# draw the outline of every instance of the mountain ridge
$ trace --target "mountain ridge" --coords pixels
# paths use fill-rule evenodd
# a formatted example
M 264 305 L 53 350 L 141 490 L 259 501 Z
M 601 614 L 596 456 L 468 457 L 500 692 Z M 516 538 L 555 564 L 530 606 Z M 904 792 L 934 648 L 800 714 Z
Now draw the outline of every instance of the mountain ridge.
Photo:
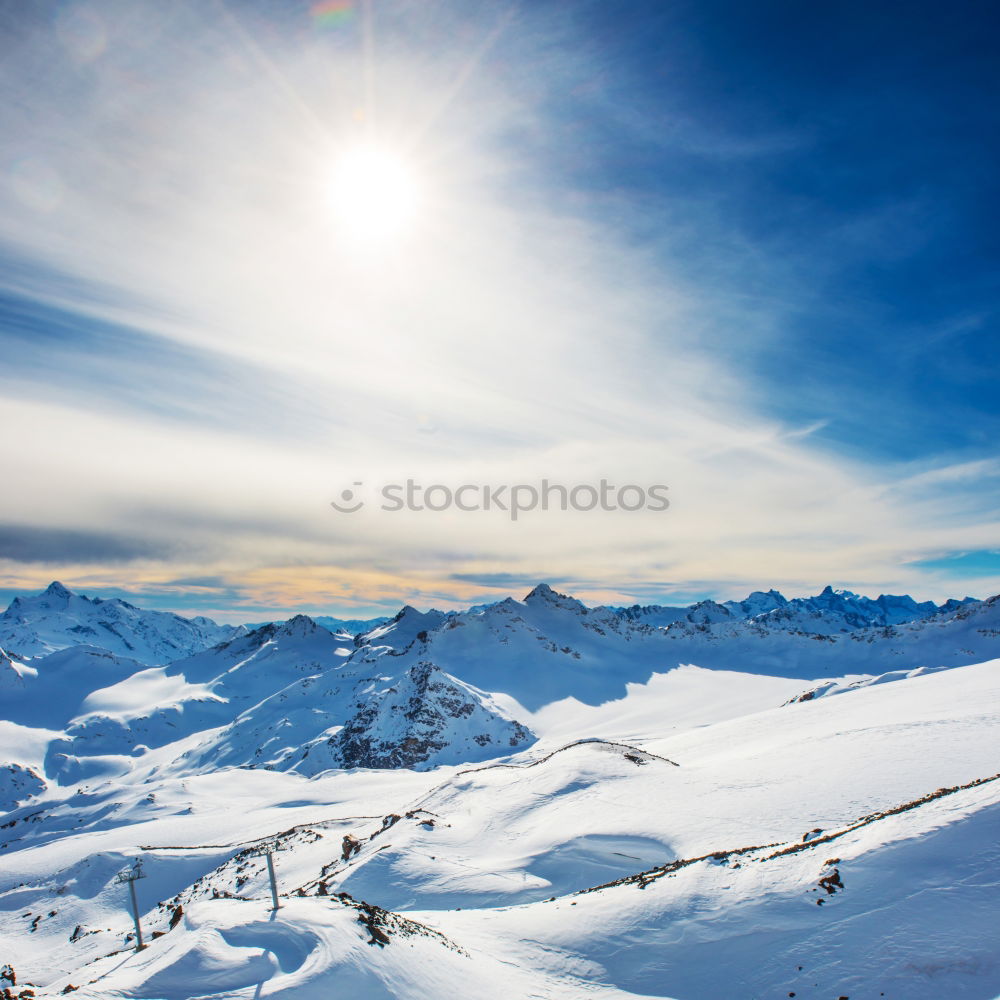
M 15 651 L 22 658 L 34 658 L 85 643 L 150 664 L 162 663 L 216 643 L 241 631 L 243 626 L 220 625 L 202 616 L 190 619 L 169 612 L 146 610 L 119 598 L 91 598 L 74 592 L 55 580 L 41 594 L 15 597 L 0 617 L 0 646 Z
M 660 627 L 607 607 L 590 607 L 542 582 L 518 601 L 511 598 L 468 612 L 419 611 L 407 604 L 390 620 L 356 636 L 331 632 L 306 614 L 248 629 L 230 629 L 221 642 L 157 665 L 101 647 L 79 644 L 27 659 L 0 654 L 1 719 L 49 731 L 44 758 L 10 760 L 12 764 L 42 767 L 46 780 L 66 785 L 118 770 L 129 771 L 148 752 L 185 740 L 178 767 L 198 772 L 223 767 L 265 768 L 313 775 L 332 768 L 425 768 L 504 757 L 535 742 L 533 714 L 568 699 L 585 708 L 627 699 L 630 691 L 689 663 L 704 668 L 800 681 L 799 691 L 782 689 L 781 702 L 901 679 L 1000 657 L 1000 598 L 935 606 L 932 614 L 896 624 L 860 624 L 869 613 L 882 623 L 888 603 L 903 617 L 924 608 L 907 598 L 865 604 L 853 594 L 827 589 L 810 602 L 780 604 L 777 591 L 755 592 L 734 612 L 714 602 L 699 602 L 683 617 Z M 37 602 L 46 615 L 79 614 L 109 604 L 133 616 L 145 613 L 124 602 L 91 602 L 54 583 Z

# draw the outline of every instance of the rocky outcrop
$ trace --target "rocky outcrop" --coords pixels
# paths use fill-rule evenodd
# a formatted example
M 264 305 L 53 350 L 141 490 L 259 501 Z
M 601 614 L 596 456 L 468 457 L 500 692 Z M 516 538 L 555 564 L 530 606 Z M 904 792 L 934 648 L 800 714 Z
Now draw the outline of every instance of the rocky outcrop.
M 428 661 L 420 661 L 390 686 L 370 694 L 334 739 L 338 757 L 343 767 L 402 768 L 424 769 L 439 763 L 486 759 L 522 749 L 534 742 L 534 736 L 527 728 L 501 711 L 489 696 L 450 676 Z
M 47 785 L 44 779 L 31 768 L 16 762 L 0 764 L 0 812 L 10 811 L 46 789 Z

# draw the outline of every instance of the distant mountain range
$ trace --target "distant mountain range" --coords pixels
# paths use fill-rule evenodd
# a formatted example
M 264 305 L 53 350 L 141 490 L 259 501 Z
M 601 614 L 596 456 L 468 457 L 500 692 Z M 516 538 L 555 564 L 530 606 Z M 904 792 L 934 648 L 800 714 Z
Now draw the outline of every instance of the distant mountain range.
M 531 714 L 562 698 L 593 706 L 624 697 L 632 686 L 685 664 L 803 680 L 802 693 L 821 693 L 866 679 L 979 662 L 1000 656 L 1000 600 L 918 603 L 907 597 L 866 598 L 828 588 L 815 597 L 788 601 L 774 590 L 724 604 L 704 601 L 687 608 L 592 608 L 541 583 L 520 602 L 511 598 L 467 612 L 419 611 L 411 607 L 355 636 L 328 628 L 304 615 L 250 629 L 140 609 L 121 600 L 91 600 L 54 583 L 40 595 L 15 599 L 0 621 L 5 650 L 0 650 L 0 719 L 51 732 L 44 760 L 44 779 L 68 784 L 126 767 L 151 749 L 177 743 L 177 767 L 196 772 L 229 766 L 290 770 L 309 775 L 337 767 L 420 768 L 503 756 L 533 743 Z M 7 782 L 21 791 L 36 786 L 28 775 Z
M 222 626 L 205 617 L 186 618 L 174 613 L 142 609 L 121 599 L 90 598 L 73 592 L 59 582 L 53 582 L 41 594 L 16 597 L 0 617 L 0 647 L 24 660 L 78 645 L 92 645 L 151 665 L 166 663 L 275 622 Z M 975 603 L 970 597 L 937 605 L 904 596 L 885 595 L 872 599 L 829 587 L 815 597 L 788 599 L 775 590 L 753 592 L 743 601 L 718 602 L 707 600 L 687 606 L 638 606 L 600 609 L 637 624 L 662 627 L 684 622 L 701 625 L 767 618 L 766 626 L 826 634 L 844 633 L 874 626 L 899 625 Z M 390 631 L 399 636 L 399 619 L 404 616 L 407 623 L 420 622 L 418 630 L 438 627 L 444 620 L 485 613 L 507 602 L 501 601 L 456 612 L 430 611 L 422 614 L 407 605 L 394 618 L 346 619 L 316 615 L 312 620 L 334 634 L 364 635 L 369 644 Z M 543 583 L 531 594 L 556 593 Z
M 971 596 L 960 600 L 951 599 L 938 606 L 930 601 L 918 602 L 908 595 L 899 596 L 883 595 L 873 599 L 827 586 L 818 596 L 788 600 L 776 590 L 752 592 L 744 601 L 716 602 L 708 599 L 686 607 L 638 606 L 613 609 L 631 620 L 661 626 L 683 621 L 699 624 L 709 624 L 767 616 L 769 624 L 779 622 L 790 628 L 808 627 L 812 631 L 823 634 L 831 634 L 874 626 L 897 625 L 955 609 L 974 600 Z

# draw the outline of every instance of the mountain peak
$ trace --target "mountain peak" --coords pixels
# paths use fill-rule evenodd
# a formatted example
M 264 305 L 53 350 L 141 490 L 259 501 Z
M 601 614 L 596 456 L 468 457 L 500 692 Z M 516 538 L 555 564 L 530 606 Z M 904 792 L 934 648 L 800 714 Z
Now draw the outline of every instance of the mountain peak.
M 545 583 L 540 583 L 526 595 L 523 603 L 537 607 L 542 606 L 550 606 L 581 611 L 585 611 L 584 605 L 579 601 L 571 596 L 559 593 Z
M 535 586 L 524 598 L 524 602 L 528 602 L 534 600 L 545 600 L 554 602 L 568 599 L 568 595 L 564 595 L 557 592 L 546 583 L 542 582 Z
M 0 617 L 0 645 L 16 650 L 19 657 L 29 659 L 74 646 L 84 645 L 103 648 L 118 656 L 125 656 L 151 665 L 165 663 L 193 654 L 231 636 L 234 631 L 231 626 L 218 626 L 206 619 L 203 623 L 195 623 L 170 612 L 142 609 L 117 598 L 104 600 L 73 592 L 57 579 L 42 592 L 29 596 L 15 597 Z
M 410 605 L 405 605 L 391 620 L 375 627 L 357 636 L 355 640 L 358 645 L 387 645 L 399 649 L 403 649 L 415 640 L 421 639 L 422 633 L 430 633 L 439 627 L 447 617 L 444 613 L 434 609 L 422 613 Z
M 298 614 L 289 619 L 277 628 L 275 635 L 281 634 L 296 637 L 301 637 L 313 634 L 321 628 L 311 617 L 303 614 Z

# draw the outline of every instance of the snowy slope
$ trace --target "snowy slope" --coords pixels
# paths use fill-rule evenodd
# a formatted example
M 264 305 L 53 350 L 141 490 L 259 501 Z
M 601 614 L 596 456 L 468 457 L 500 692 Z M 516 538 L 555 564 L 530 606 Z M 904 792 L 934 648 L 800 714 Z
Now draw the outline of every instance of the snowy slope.
M 891 997 L 990 1000 L 1000 993 L 997 732 L 1000 715 L 1000 600 L 953 603 L 909 622 L 846 628 L 851 597 L 831 591 L 792 611 L 771 592 L 751 595 L 738 609 L 704 601 L 664 627 L 606 608 L 592 608 L 541 584 L 525 597 L 459 613 L 403 611 L 357 638 L 332 633 L 304 615 L 238 635 L 162 666 L 85 645 L 30 659 L 0 656 L 0 880 L 0 959 L 40 996 L 159 998 L 367 997 L 673 997 L 677 1000 L 750 1000 L 757 997 Z M 136 955 L 123 889 L 114 875 L 142 855 L 146 877 L 137 884 L 148 948 Z M 271 913 L 265 861 L 253 848 L 273 842 L 284 905 Z M 879 614 L 908 615 L 914 608 L 893 598 Z
M 722 606 L 703 602 L 688 611 L 694 620 L 683 619 L 659 629 L 608 608 L 589 608 L 541 583 L 521 602 L 509 598 L 480 612 L 467 612 L 446 616 L 434 630 L 412 617 L 393 650 L 408 665 L 428 658 L 451 674 L 482 689 L 509 695 L 531 712 L 567 696 L 594 706 L 625 695 L 628 683 L 647 683 L 652 676 L 688 663 L 710 668 L 809 679 L 857 674 L 880 674 L 897 669 L 974 663 L 1000 655 L 1000 601 L 967 603 L 903 625 L 860 628 L 829 635 L 813 610 L 798 612 L 806 618 L 790 626 L 788 618 L 772 622 L 773 611 L 749 619 L 735 618 Z M 819 630 L 809 631 L 804 625 L 817 625 Z
M 390 620 L 358 636 L 357 645 L 388 646 L 396 650 L 404 649 L 415 641 L 420 634 L 439 628 L 447 617 L 444 613 L 434 610 L 422 613 L 407 604 Z
M 911 623 L 826 635 L 775 625 L 774 610 L 748 619 L 714 621 L 703 606 L 705 622 L 681 621 L 656 629 L 606 608 L 591 608 L 542 584 L 520 602 L 508 599 L 479 611 L 447 615 L 404 608 L 393 620 L 356 639 L 332 634 L 304 615 L 260 628 L 165 666 L 151 666 L 96 648 L 77 646 L 23 663 L 6 656 L 0 659 L 0 684 L 7 693 L 0 706 L 0 719 L 58 732 L 44 760 L 45 777 L 65 784 L 132 768 L 132 758 L 184 738 L 199 736 L 182 758 L 184 767 L 261 766 L 314 774 L 331 766 L 424 767 L 489 759 L 524 748 L 554 721 L 566 738 L 608 734 L 608 721 L 639 706 L 670 688 L 676 700 L 685 665 L 756 675 L 755 692 L 776 704 L 815 693 L 989 659 L 1000 654 L 1000 601 L 971 602 Z M 728 703 L 737 714 L 765 702 L 730 698 L 720 689 L 708 700 L 709 678 L 698 678 L 690 724 L 729 717 L 709 707 Z M 752 609 L 772 601 L 774 592 L 749 599 Z M 768 674 L 790 683 L 765 685 Z
M 16 691 L 22 689 L 27 678 L 34 676 L 37 672 L 32 668 L 27 666 L 24 662 L 12 657 L 0 647 L 0 692 L 4 693 Z
M 63 650 L 19 668 L 10 662 L 12 691 L 0 706 L 0 717 L 24 725 L 59 731 L 49 742 L 44 764 L 46 776 L 63 784 L 132 771 L 136 757 L 192 736 L 194 743 L 178 755 L 178 766 L 193 771 L 224 766 L 270 767 L 310 774 L 336 766 L 428 767 L 447 762 L 477 761 L 507 754 L 530 744 L 535 737 L 489 695 L 444 673 L 428 660 L 411 665 L 394 656 L 392 646 L 365 645 L 359 650 L 302 615 L 280 625 L 267 625 L 164 667 L 150 667 L 89 646 Z
M 326 673 L 309 676 L 284 688 L 238 715 L 230 725 L 213 733 L 184 755 L 184 766 L 194 769 L 224 766 L 260 766 L 312 775 L 334 767 L 423 768 L 462 761 L 476 761 L 509 754 L 534 742 L 534 735 L 487 694 L 451 677 L 427 661 L 407 668 L 379 654 L 369 658 L 357 657 Z
M 46 787 L 45 779 L 33 768 L 15 761 L 15 762 L 0 763 L 0 811 L 7 812 L 44 791 Z
M 74 594 L 58 582 L 53 582 L 43 593 L 28 597 L 16 597 L 0 617 L 0 645 L 22 657 L 36 657 L 80 644 L 93 646 L 149 664 L 161 664 L 220 642 L 238 633 L 242 627 L 219 625 L 206 618 L 187 619 L 171 613 L 145 610 L 118 599 L 105 600 Z
M 28 726 L 53 729 L 61 728 L 82 711 L 84 702 L 93 690 L 124 681 L 146 667 L 137 660 L 115 655 L 105 649 L 82 645 L 52 653 L 35 659 L 19 670 L 19 683 L 8 686 L 0 703 L 0 718 Z
M 197 735 L 180 765 L 193 770 L 224 766 L 263 766 L 314 774 L 331 766 L 420 767 L 484 760 L 519 750 L 554 724 L 566 739 L 609 733 L 608 721 L 657 696 L 683 697 L 684 664 L 755 675 L 753 695 L 777 704 L 812 693 L 988 659 L 1000 655 L 1000 601 L 974 602 L 908 624 L 826 635 L 774 626 L 771 612 L 750 619 L 698 624 L 685 620 L 659 630 L 603 608 L 591 609 L 540 584 L 521 602 L 509 599 L 480 611 L 448 615 L 405 608 L 393 620 L 354 640 L 327 631 L 305 616 L 260 628 L 163 667 L 151 667 L 99 649 L 78 646 L 21 664 L 9 658 L 0 663 L 0 680 L 10 692 L 0 705 L 0 719 L 63 732 L 49 744 L 44 775 L 64 784 L 131 768 L 134 756 Z M 718 686 L 709 700 L 710 678 L 698 678 L 689 723 L 715 721 L 766 703 L 731 698 Z M 762 682 L 768 675 L 788 681 L 779 685 Z M 705 709 L 733 702 L 726 712 Z
M 311 781 L 293 773 L 223 772 L 187 777 L 165 768 L 168 750 L 152 752 L 127 783 L 110 783 L 13 812 L 0 836 L 0 941 L 17 943 L 13 953 L 0 955 L 49 997 L 72 983 L 83 997 L 400 997 L 673 997 L 682 1000 L 738 1000 L 764 996 L 949 998 L 990 1000 L 1000 989 L 997 822 L 1000 818 L 995 736 L 1000 718 L 1000 663 L 991 662 L 859 688 L 835 697 L 757 709 L 713 723 L 688 726 L 692 704 L 671 719 L 669 701 L 650 697 L 644 721 L 633 705 L 629 728 L 678 729 L 637 746 L 613 742 L 540 743 L 506 763 L 434 771 L 339 771 Z M 121 950 L 132 927 L 114 874 L 140 852 L 149 878 L 137 883 L 149 946 L 140 955 Z M 283 908 L 271 915 L 264 861 L 246 850 L 266 837 L 276 838 Z M 703 671 L 686 681 L 692 689 L 719 672 Z M 759 696 L 753 684 L 739 682 L 751 702 Z
M 607 608 L 589 609 L 576 600 L 556 593 L 542 583 L 520 602 L 509 598 L 482 611 L 449 615 L 434 631 L 421 631 L 410 644 L 393 650 L 403 662 L 431 659 L 444 670 L 481 689 L 508 694 L 530 710 L 568 695 L 595 704 L 624 693 L 626 680 L 647 680 L 654 669 L 666 667 L 664 634 L 645 626 L 638 626 Z

